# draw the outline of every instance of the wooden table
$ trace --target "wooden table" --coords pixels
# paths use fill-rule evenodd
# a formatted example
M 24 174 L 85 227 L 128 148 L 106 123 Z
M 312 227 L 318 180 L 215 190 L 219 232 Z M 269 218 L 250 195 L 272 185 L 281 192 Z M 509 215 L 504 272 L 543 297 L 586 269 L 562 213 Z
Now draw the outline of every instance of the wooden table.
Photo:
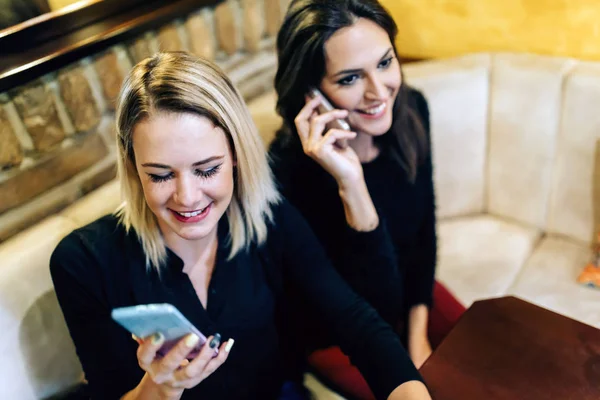
M 458 323 L 420 370 L 435 400 L 600 400 L 600 330 L 528 303 L 513 296 L 475 302 L 461 318 Z

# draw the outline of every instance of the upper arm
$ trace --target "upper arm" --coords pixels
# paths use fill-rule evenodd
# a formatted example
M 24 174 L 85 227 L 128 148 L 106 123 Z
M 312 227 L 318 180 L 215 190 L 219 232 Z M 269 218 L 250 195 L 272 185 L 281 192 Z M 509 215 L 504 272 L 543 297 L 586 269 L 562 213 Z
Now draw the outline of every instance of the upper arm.
M 405 381 L 419 379 L 419 375 L 402 346 L 397 336 L 388 324 L 384 322 L 375 310 L 352 290 L 331 265 L 324 251 L 308 225 L 293 207 L 284 202 L 284 212 L 279 211 L 277 241 L 281 248 L 284 273 L 302 293 L 315 310 L 319 311 L 342 349 L 351 359 L 365 377 L 376 395 L 382 398 L 387 397 L 392 390 Z
M 118 398 L 136 386 L 142 375 L 137 363 L 135 343 L 123 329 L 113 322 L 110 316 L 110 307 L 107 300 L 103 298 L 101 284 L 102 280 L 98 278 L 97 272 L 99 268 L 98 261 L 93 252 L 77 234 L 74 233 L 63 239 L 53 253 L 50 262 L 50 269 L 58 300 L 79 358 L 90 386 L 92 398 Z

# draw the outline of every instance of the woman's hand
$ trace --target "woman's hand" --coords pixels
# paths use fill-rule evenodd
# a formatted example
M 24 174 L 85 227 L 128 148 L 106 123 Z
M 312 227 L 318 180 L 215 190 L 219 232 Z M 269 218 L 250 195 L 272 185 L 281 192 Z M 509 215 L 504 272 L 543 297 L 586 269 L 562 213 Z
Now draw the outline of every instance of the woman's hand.
M 348 110 L 335 110 L 319 115 L 317 110 L 322 98 L 318 96 L 312 99 L 307 98 L 307 102 L 295 119 L 295 124 L 305 153 L 319 164 L 341 184 L 351 184 L 363 179 L 362 167 L 359 159 L 354 150 L 344 142 L 356 137 L 357 133 L 338 129 L 330 129 L 324 134 L 327 124 L 337 119 L 342 119 L 348 116 Z
M 172 400 L 179 399 L 185 389 L 193 388 L 209 376 L 226 361 L 234 341 L 232 339 L 221 345 L 218 356 L 213 359 L 214 349 L 219 346 L 219 339 L 211 336 L 204 345 L 198 355 L 192 360 L 187 359 L 188 355 L 193 351 L 198 342 L 199 338 L 193 334 L 188 335 L 181 340 L 163 358 L 157 358 L 157 352 L 164 343 L 164 336 L 157 334 L 143 340 L 136 339 L 139 344 L 137 356 L 140 367 L 147 372 L 139 386 L 132 392 L 136 392 L 132 399 L 139 398 L 164 399 Z

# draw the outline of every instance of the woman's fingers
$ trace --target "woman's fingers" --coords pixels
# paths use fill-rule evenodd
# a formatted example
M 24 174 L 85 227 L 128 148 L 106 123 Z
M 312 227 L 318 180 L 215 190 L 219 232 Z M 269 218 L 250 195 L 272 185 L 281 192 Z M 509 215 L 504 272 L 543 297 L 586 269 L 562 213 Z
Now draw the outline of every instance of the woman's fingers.
M 331 153 L 331 146 L 334 145 L 341 149 L 348 148 L 347 141 L 355 138 L 356 134 L 355 132 L 336 129 L 332 129 L 328 131 L 326 135 L 321 137 L 313 142 L 311 144 L 305 151 L 309 156 L 318 161 L 320 160 L 327 163 L 327 160 L 324 159 L 325 155 Z M 331 157 L 327 157 L 328 161 Z
M 317 115 L 311 118 L 310 123 L 309 141 L 313 142 L 319 141 L 323 135 L 327 124 L 337 119 L 342 119 L 348 116 L 348 110 L 333 110 L 323 114 Z
M 154 382 L 174 388 L 190 388 L 195 386 L 215 371 L 221 365 L 225 362 L 234 342 L 233 338 L 221 345 L 221 337 L 218 333 L 214 336 L 210 336 L 202 347 L 197 357 L 190 361 L 188 357 L 197 347 L 200 338 L 194 334 L 190 334 L 182 339 L 162 358 L 156 358 L 156 353 L 164 343 L 164 338 L 161 334 L 157 334 L 143 340 L 135 338 L 140 344 L 138 351 L 138 360 L 142 368 L 148 372 Z M 219 354 L 215 357 L 215 351 L 220 345 Z
M 220 346 L 220 335 L 210 336 L 207 341 L 201 350 L 199 354 L 190 364 L 185 370 L 189 378 L 196 376 L 203 371 L 206 366 L 213 357 L 216 349 Z
M 154 366 L 153 370 L 156 375 L 161 375 L 165 376 L 170 375 L 176 370 L 178 369 L 183 361 L 188 355 L 195 348 L 199 341 L 199 337 L 194 334 L 189 334 L 182 339 L 161 359 L 154 361 Z
M 145 371 L 149 371 L 154 360 L 157 352 L 164 343 L 164 337 L 161 333 L 157 333 L 137 343 L 141 343 L 140 344 L 137 351 L 137 356 L 140 367 Z
M 206 365 L 202 374 L 204 379 L 209 376 L 226 361 L 233 345 L 234 341 L 233 339 L 228 339 L 230 340 L 222 344 L 217 357 L 211 359 Z
M 347 147 L 347 141 L 355 138 L 357 134 L 352 131 L 348 131 L 337 129 L 330 129 L 326 135 L 322 137 L 321 142 L 322 145 L 330 144 L 334 143 L 345 142 L 345 147 L 344 143 L 340 143 L 340 147 L 344 148 Z
M 234 339 L 231 339 L 220 346 L 218 357 L 214 357 L 214 352 L 218 345 L 218 341 L 211 337 L 203 347 L 199 355 L 193 360 L 186 367 L 181 369 L 174 374 L 174 381 L 177 382 L 178 387 L 193 387 L 213 373 L 218 367 L 224 363 L 227 358 L 229 353 L 228 348 L 230 349 Z
M 300 139 L 304 141 L 309 136 L 310 122 L 311 116 L 315 113 L 318 106 L 321 102 L 321 97 L 315 97 L 307 102 L 298 114 L 294 120 Z

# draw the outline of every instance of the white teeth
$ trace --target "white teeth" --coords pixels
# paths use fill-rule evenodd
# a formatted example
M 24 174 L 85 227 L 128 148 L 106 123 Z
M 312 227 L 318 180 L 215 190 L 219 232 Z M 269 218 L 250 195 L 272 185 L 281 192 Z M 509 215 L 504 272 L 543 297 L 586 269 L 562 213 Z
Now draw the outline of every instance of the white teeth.
M 367 114 L 374 115 L 375 115 L 381 112 L 385 109 L 386 103 L 382 103 L 382 104 L 376 107 L 369 109 L 363 111 Z
M 187 218 L 193 217 L 199 215 L 204 209 L 201 210 L 192 212 L 176 212 L 179 214 Z

